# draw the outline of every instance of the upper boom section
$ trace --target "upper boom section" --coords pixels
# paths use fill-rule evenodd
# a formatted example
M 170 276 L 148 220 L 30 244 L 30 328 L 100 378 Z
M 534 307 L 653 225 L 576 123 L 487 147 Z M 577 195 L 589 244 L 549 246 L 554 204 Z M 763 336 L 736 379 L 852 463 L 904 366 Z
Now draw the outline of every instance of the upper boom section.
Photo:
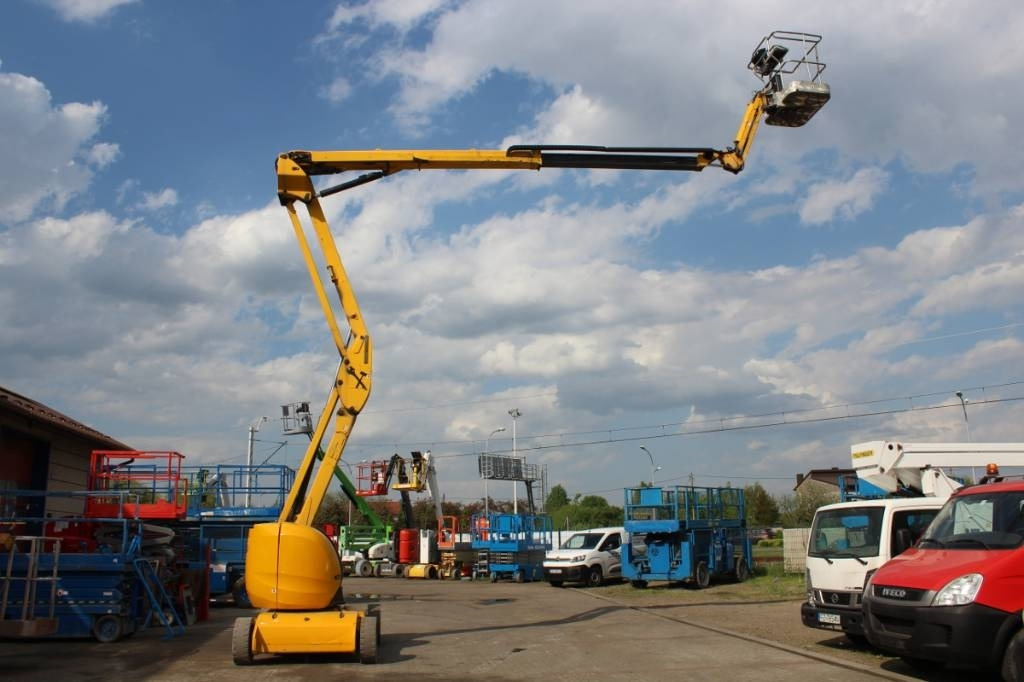
M 764 84 L 748 104 L 732 146 L 725 149 L 706 147 L 614 147 L 583 145 L 516 145 L 503 150 L 404 150 L 292 151 L 281 155 L 278 160 L 279 198 L 284 205 L 296 200 L 308 203 L 312 197 L 308 187 L 308 177 L 355 171 L 368 172 L 354 179 L 317 192 L 322 197 L 405 170 L 456 170 L 479 169 L 536 170 L 546 167 L 643 170 L 701 171 L 706 167 L 714 165 L 735 174 L 742 171 L 762 117 L 768 125 L 795 127 L 803 126 L 830 98 L 829 86 L 820 80 L 826 65 L 818 58 L 818 46 L 822 37 L 812 34 L 777 30 L 761 40 L 747 65 Z
M 919 494 L 932 495 L 947 494 L 960 486 L 943 471 L 951 468 L 982 467 L 992 463 L 1002 466 L 1024 466 L 1024 443 L 904 443 L 880 441 L 856 444 L 851 447 L 852 466 L 859 477 L 890 493 L 908 489 Z

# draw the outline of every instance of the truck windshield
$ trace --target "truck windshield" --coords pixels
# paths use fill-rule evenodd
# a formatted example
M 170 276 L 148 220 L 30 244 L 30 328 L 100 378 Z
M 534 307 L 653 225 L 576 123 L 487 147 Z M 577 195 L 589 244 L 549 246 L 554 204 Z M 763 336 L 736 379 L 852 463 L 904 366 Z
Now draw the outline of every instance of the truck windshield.
M 579 533 L 571 536 L 561 545 L 561 549 L 594 549 L 604 535 L 599 533 Z
M 881 536 L 884 508 L 876 507 L 851 507 L 816 511 L 807 550 L 809 556 L 827 558 L 840 557 L 851 557 L 858 558 L 879 556 L 879 540 Z
M 951 498 L 938 514 L 919 542 L 922 547 L 939 547 L 951 549 L 1007 549 L 1019 547 L 1024 539 L 1024 491 L 994 492 L 982 491 L 975 494 L 964 495 Z

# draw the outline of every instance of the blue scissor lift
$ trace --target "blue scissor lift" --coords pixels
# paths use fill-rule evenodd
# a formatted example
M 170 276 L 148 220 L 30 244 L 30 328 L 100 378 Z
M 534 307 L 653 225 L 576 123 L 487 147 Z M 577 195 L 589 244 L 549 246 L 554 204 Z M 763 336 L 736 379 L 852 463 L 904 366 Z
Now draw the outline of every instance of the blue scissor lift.
M 520 582 L 539 580 L 543 578 L 542 566 L 545 554 L 552 548 L 553 528 L 551 516 L 537 514 L 520 514 L 493 513 L 485 515 L 473 515 L 471 523 L 471 547 L 478 552 L 477 568 L 474 572 L 474 577 L 483 577 L 485 570 L 492 583 L 504 578 Z
M 276 521 L 296 475 L 293 469 L 283 465 L 229 465 L 185 466 L 184 473 L 188 481 L 188 503 L 185 518 L 178 526 L 178 533 L 187 538 L 189 564 L 193 569 L 209 565 L 208 590 L 210 599 L 231 594 L 239 606 L 249 605 L 243 582 L 248 533 L 253 524 Z
M 87 493 L 50 493 L 43 491 L 3 491 L 0 501 L 0 637 L 92 637 L 102 642 L 113 642 L 159 621 L 167 630 L 167 637 L 184 632 L 184 622 L 157 573 L 165 544 L 171 536 L 166 527 L 149 525 L 139 518 L 83 516 L 27 516 L 22 510 L 29 508 L 42 511 L 50 507 L 49 500 L 60 498 L 62 507 L 86 507 L 98 496 Z M 139 505 L 136 494 L 124 491 L 122 508 Z M 115 496 L 104 491 L 102 505 L 108 505 Z
M 752 565 L 752 548 L 747 534 L 744 493 L 743 489 L 680 486 L 668 488 L 653 487 L 625 489 L 625 528 L 630 540 L 622 546 L 622 574 L 636 588 L 646 587 L 649 581 L 685 581 L 699 588 L 707 588 L 713 576 L 728 576 L 738 581 L 745 580 Z

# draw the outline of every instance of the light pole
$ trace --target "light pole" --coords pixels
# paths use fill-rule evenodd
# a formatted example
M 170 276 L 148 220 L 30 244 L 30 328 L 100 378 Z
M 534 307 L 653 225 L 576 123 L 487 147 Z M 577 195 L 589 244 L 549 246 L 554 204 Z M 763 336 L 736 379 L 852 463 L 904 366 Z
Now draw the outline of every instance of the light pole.
M 643 445 L 641 445 L 640 449 L 647 453 L 651 463 L 651 479 L 650 481 L 651 487 L 654 487 L 654 477 L 656 472 L 663 468 L 659 466 L 656 466 L 654 460 L 653 456 L 649 450 Z
M 252 480 L 253 450 L 255 435 L 259 430 L 262 423 L 268 421 L 268 417 L 262 416 L 256 420 L 250 425 L 248 439 L 247 458 L 246 462 L 247 466 L 245 479 L 246 483 L 245 508 L 251 507 L 252 487 Z
M 969 425 L 968 417 L 966 409 L 966 400 L 962 391 L 957 391 L 955 394 L 960 400 L 962 407 L 965 423 L 966 434 L 968 443 L 972 442 Z M 972 466 L 972 478 L 974 482 L 977 482 L 977 477 L 975 467 Z
M 485 517 L 489 516 L 489 505 L 488 480 L 485 475 L 484 480 L 484 490 L 485 494 L 484 498 L 485 506 Z M 485 440 L 484 456 L 486 457 L 489 451 L 489 441 L 491 437 L 497 433 L 504 432 L 506 427 L 499 427 L 492 431 Z
M 519 408 L 513 408 L 508 411 L 508 414 L 513 418 L 513 460 L 516 460 L 517 456 L 517 449 L 516 428 L 517 420 L 521 415 Z M 518 514 L 517 495 L 517 484 L 516 480 L 513 480 L 513 500 L 514 514 Z
M 966 399 L 965 399 L 962 391 L 957 391 L 955 394 L 960 400 L 962 407 L 965 421 L 966 433 L 968 442 L 971 442 L 971 438 L 969 426 L 968 415 L 966 409 Z

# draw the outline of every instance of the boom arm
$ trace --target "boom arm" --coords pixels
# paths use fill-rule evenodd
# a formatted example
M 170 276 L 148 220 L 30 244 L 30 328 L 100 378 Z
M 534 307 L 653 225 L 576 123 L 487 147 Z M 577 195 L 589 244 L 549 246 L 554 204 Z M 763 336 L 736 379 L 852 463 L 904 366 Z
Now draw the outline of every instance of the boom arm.
M 560 145 L 517 145 L 504 150 L 291 151 L 277 157 L 278 197 L 287 210 L 320 303 L 341 359 L 335 380 L 277 524 L 258 524 L 251 532 L 246 566 L 247 588 L 254 606 L 284 610 L 323 609 L 334 597 L 340 582 L 340 566 L 329 542 L 311 527 L 356 420 L 369 398 L 373 358 L 371 340 L 321 206 L 320 198 L 406 170 L 453 169 L 538 170 L 545 167 L 700 171 L 713 164 L 735 174 L 742 170 L 763 116 L 767 124 L 794 127 L 805 124 L 829 99 L 829 87 L 819 80 L 825 65 L 817 59 L 818 35 L 776 31 L 763 39 L 747 65 L 764 84 L 748 104 L 732 147 L 724 150 L 702 147 L 615 147 Z M 334 289 L 349 327 L 347 337 L 342 334 L 296 208 L 296 202 L 305 204 Z M 314 188 L 313 176 L 365 170 L 365 174 L 319 192 Z M 331 422 L 334 430 L 318 467 L 317 454 Z M 799 69 L 805 69 L 808 80 L 783 81 Z M 797 58 L 788 57 L 791 44 L 803 49 Z
M 310 203 L 316 196 L 323 197 L 406 170 L 459 170 L 478 169 L 539 170 L 545 167 L 654 170 L 700 171 L 709 166 L 717 166 L 735 174 L 743 170 L 762 116 L 770 126 L 801 127 L 830 99 L 830 88 L 820 80 L 826 65 L 818 59 L 817 47 L 822 37 L 812 34 L 777 31 L 764 38 L 755 50 L 748 66 L 764 83 L 747 105 L 732 146 L 723 150 L 706 147 L 614 147 L 579 145 L 516 145 L 503 150 L 380 150 L 336 151 L 291 151 L 278 158 L 278 195 L 283 204 L 290 205 L 295 201 Z M 309 176 L 337 174 L 352 171 L 371 171 L 354 179 L 315 193 L 310 185 Z M 791 79 L 787 84 L 782 77 L 790 75 L 803 71 L 808 80 Z M 803 51 L 796 56 L 788 56 L 793 44 Z
M 852 445 L 851 451 L 852 465 L 859 477 L 892 494 L 904 492 L 931 497 L 946 497 L 963 485 L 948 476 L 946 470 L 954 468 L 985 467 L 992 462 L 1001 466 L 1024 466 L 1024 443 L 904 443 L 876 441 Z
M 289 494 L 279 520 L 310 526 L 325 495 L 356 418 L 368 399 L 371 386 L 372 349 L 369 335 L 319 201 L 314 196 L 307 203 L 307 208 L 333 284 L 350 329 L 347 339 L 343 338 L 303 228 L 292 201 L 285 204 L 327 322 L 341 359 L 332 389 L 297 474 L 295 485 Z M 313 467 L 333 413 L 334 432 L 323 455 L 323 461 L 313 478 Z M 308 190 L 313 186 L 307 177 Z

